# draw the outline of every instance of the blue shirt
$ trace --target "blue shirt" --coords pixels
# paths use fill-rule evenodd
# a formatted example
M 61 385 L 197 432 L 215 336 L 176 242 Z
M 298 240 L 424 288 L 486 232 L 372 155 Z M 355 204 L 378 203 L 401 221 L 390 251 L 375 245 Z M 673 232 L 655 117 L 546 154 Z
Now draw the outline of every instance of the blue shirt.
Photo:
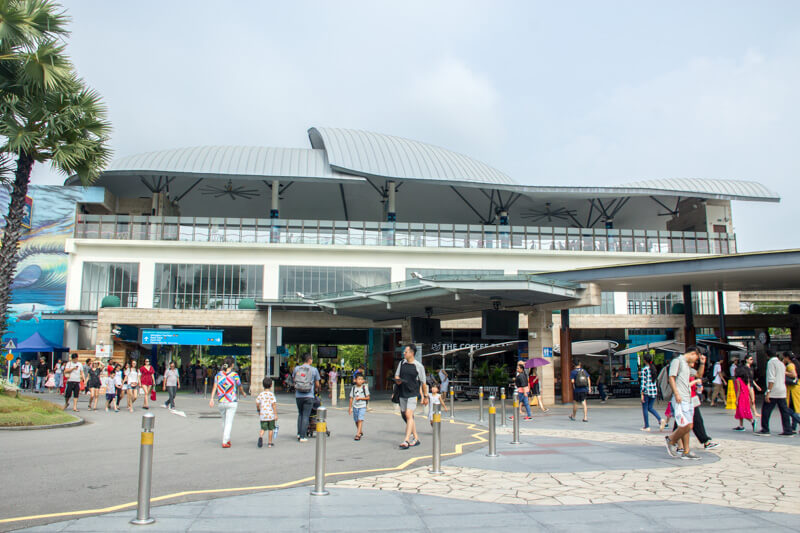
M 311 366 L 312 374 L 312 384 L 311 391 L 306 393 L 295 391 L 296 398 L 313 398 L 315 395 L 316 382 L 317 382 L 321 379 L 319 371 L 316 367 Z M 292 376 L 294 382 L 295 376 L 299 368 L 305 365 L 298 365 L 295 369 Z
M 587 370 L 581 369 L 575 369 L 571 371 L 570 375 L 570 379 L 573 383 L 576 378 L 577 374 L 579 370 L 586 373 L 586 374 L 588 378 L 588 372 L 585 371 Z M 587 392 L 588 394 L 588 387 L 581 387 L 575 386 L 574 391 L 577 392 Z

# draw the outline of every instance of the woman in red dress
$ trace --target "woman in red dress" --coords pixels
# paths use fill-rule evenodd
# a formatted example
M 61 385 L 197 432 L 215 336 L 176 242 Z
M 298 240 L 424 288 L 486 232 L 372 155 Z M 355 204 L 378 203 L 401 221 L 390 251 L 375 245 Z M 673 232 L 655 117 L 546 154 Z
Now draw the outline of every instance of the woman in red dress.
M 149 358 L 145 358 L 144 364 L 140 369 L 140 384 L 144 391 L 144 402 L 143 409 L 149 409 L 149 402 L 152 388 L 154 385 L 154 379 L 155 369 L 150 364 Z

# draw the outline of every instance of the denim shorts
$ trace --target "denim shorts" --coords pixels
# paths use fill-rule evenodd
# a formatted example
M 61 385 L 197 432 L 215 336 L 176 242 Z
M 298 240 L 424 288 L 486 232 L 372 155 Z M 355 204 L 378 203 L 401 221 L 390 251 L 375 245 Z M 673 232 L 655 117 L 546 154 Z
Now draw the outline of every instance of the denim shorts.
M 353 408 L 353 418 L 355 422 L 362 421 L 365 419 L 366 407 L 361 407 L 363 408 Z

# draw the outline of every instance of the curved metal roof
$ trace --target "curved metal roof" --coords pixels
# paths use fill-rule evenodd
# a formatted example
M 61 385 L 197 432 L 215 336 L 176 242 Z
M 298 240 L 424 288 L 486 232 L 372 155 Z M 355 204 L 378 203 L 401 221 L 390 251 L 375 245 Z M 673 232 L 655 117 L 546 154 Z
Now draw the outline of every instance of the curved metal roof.
M 312 147 L 325 150 L 332 168 L 352 174 L 368 177 L 445 181 L 463 184 L 490 185 L 517 185 L 515 181 L 500 171 L 470 157 L 428 144 L 399 137 L 358 130 L 335 128 L 312 128 L 308 132 Z
M 659 179 L 638 181 L 624 184 L 617 187 L 623 188 L 642 189 L 651 189 L 655 191 L 667 191 L 673 193 L 682 193 L 687 196 L 694 196 L 700 194 L 711 196 L 715 195 L 721 198 L 732 198 L 762 200 L 779 200 L 780 196 L 763 185 L 753 181 L 701 178 L 670 178 L 668 179 Z
M 173 175 L 188 174 L 230 177 L 242 177 L 299 178 L 349 180 L 358 179 L 335 172 L 328 163 L 325 150 L 295 148 L 255 147 L 238 146 L 202 146 L 143 153 L 114 160 L 103 174 L 133 173 L 142 174 L 166 174 Z

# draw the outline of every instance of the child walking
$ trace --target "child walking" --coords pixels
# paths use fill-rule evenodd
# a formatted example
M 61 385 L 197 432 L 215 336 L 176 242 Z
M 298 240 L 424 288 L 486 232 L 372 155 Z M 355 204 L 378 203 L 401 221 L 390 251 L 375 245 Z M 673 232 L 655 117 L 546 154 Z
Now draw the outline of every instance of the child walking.
M 266 430 L 268 433 L 268 447 L 274 447 L 273 439 L 274 431 L 276 430 L 278 417 L 276 399 L 272 390 L 273 381 L 270 377 L 265 377 L 262 382 L 264 390 L 256 397 L 257 409 L 259 414 L 260 424 L 260 430 L 257 445 L 259 448 L 263 447 L 263 436 Z
M 115 411 L 119 410 L 117 406 L 117 399 L 115 377 L 115 373 L 113 368 L 107 375 L 104 379 L 105 393 L 106 402 L 105 411 L 108 411 L 111 406 Z
M 365 381 L 363 374 L 359 372 L 354 376 L 354 385 L 351 387 L 348 413 L 352 415 L 356 426 L 357 432 L 353 440 L 359 441 L 363 436 L 363 426 L 367 405 L 370 398 L 369 388 Z
M 441 405 L 443 411 L 447 413 L 447 407 L 445 403 L 441 401 L 440 389 L 438 384 L 433 384 L 430 389 L 428 394 L 429 398 L 429 410 L 428 417 L 432 427 L 433 421 L 434 405 Z

